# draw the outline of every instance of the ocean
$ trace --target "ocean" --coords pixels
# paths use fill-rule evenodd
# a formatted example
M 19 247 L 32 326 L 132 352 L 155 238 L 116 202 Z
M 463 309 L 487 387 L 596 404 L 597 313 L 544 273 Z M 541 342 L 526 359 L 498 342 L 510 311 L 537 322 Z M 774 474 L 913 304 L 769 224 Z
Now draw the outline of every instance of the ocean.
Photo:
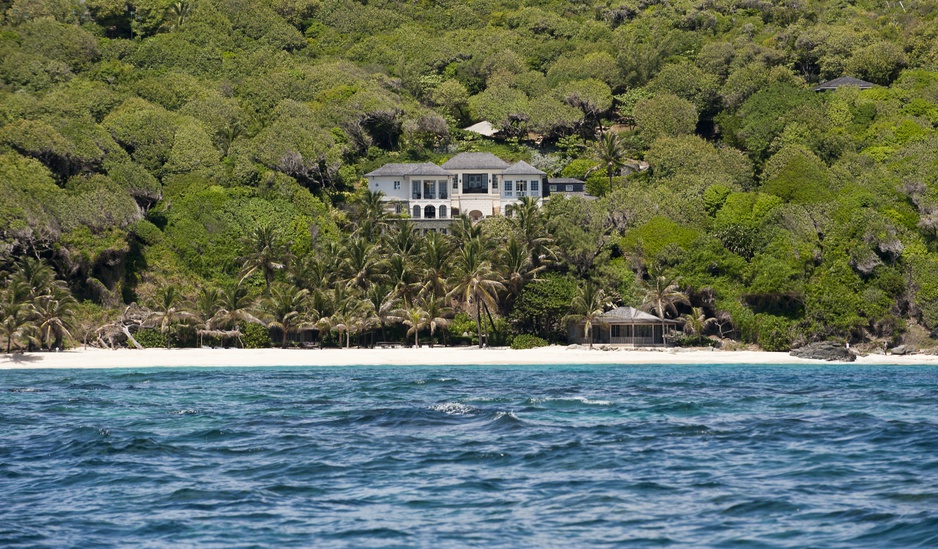
M 0 371 L 0 545 L 7 547 L 613 547 L 938 547 L 938 368 L 917 366 L 793 365 L 570 366 L 459 366 L 212 368 Z

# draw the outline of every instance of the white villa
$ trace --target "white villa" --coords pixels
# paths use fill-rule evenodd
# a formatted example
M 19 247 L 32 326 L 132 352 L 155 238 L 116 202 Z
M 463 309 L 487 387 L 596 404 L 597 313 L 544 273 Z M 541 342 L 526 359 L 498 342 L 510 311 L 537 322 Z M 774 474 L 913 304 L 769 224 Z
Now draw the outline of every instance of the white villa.
M 463 213 L 476 220 L 493 215 L 503 214 L 522 197 L 531 196 L 540 200 L 544 197 L 545 173 L 522 161 L 511 165 L 490 153 L 461 153 L 439 166 L 431 163 L 387 164 L 365 175 L 371 192 L 382 192 L 392 211 L 399 214 L 408 213 L 414 220 L 425 221 L 448 220 Z

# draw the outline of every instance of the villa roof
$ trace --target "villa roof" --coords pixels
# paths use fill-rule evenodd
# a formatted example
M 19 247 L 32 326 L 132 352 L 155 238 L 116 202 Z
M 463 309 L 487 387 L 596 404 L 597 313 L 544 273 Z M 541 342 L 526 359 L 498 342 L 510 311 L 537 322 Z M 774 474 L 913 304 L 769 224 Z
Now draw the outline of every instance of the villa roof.
M 402 176 L 421 175 L 440 176 L 449 177 L 451 174 L 435 164 L 429 163 L 392 163 L 386 164 L 364 176 L 368 177 L 389 176 Z
M 548 183 L 553 184 L 584 184 L 585 182 L 581 180 L 574 178 L 548 178 Z
M 820 84 L 812 89 L 815 91 L 835 90 L 840 87 L 845 86 L 854 86 L 863 89 L 869 89 L 875 86 L 874 84 L 849 76 L 844 76 Z
M 507 163 L 500 159 L 492 153 L 461 153 L 456 155 L 446 162 L 442 164 L 442 168 L 446 170 L 471 170 L 475 169 L 488 170 L 503 170 L 509 167 Z
M 602 321 L 608 323 L 648 324 L 673 323 L 676 321 L 664 320 L 658 317 L 638 310 L 632 307 L 625 306 L 615 308 L 600 315 Z
M 519 161 L 504 170 L 502 174 L 509 175 L 538 175 L 542 176 L 547 174 L 546 173 L 538 169 L 523 161 Z

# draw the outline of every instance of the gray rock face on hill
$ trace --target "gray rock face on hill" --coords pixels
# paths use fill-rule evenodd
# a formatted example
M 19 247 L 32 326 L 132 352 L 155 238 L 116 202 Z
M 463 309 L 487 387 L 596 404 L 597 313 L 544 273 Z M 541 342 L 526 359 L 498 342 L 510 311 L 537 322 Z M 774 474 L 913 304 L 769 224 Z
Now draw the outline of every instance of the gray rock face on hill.
M 856 360 L 856 354 L 851 350 L 846 348 L 842 345 L 831 342 L 819 342 L 812 343 L 791 351 L 790 355 L 800 358 L 830 361 L 839 361 L 852 362 Z

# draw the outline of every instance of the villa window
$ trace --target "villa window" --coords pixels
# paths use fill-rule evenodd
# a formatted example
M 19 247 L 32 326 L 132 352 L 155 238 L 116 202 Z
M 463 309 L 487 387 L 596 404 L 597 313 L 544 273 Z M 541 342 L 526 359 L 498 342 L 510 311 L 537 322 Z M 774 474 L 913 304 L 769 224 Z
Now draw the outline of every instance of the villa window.
M 534 193 L 538 193 L 539 191 L 539 182 L 535 180 L 530 182 L 530 190 Z
M 550 192 L 557 192 L 557 185 L 550 185 L 549 188 Z
M 448 199 L 447 182 L 448 181 L 443 180 L 438 181 L 439 199 Z
M 412 199 L 418 200 L 421 199 L 421 181 L 412 181 Z
M 573 185 L 566 185 L 565 187 L 565 191 L 568 192 L 573 192 Z
M 399 202 L 395 202 L 394 206 L 395 212 L 395 214 L 399 214 L 398 215 L 403 213 L 403 204 Z
M 432 219 L 436 218 L 436 211 L 435 207 L 431 205 L 427 205 L 424 209 L 424 218 L 427 219 Z
M 619 325 L 612 325 L 611 328 L 611 337 L 616 338 L 617 338 L 621 337 L 621 326 Z
M 512 196 L 513 194 L 513 181 L 505 181 L 504 184 L 504 192 L 505 196 Z
M 396 190 L 402 189 L 401 188 L 401 182 L 399 181 L 394 181 L 393 184 L 393 189 Z
M 439 207 L 439 215 L 440 219 L 445 219 L 447 215 L 447 207 L 444 205 Z
M 435 199 L 436 191 L 436 182 L 433 180 L 425 180 L 423 183 L 423 195 L 425 199 Z
M 420 210 L 421 212 L 420 206 L 416 205 L 412 208 L 413 213 L 412 217 L 416 219 L 420 219 Z
M 458 190 L 458 176 L 453 176 L 452 181 L 452 189 L 454 190 Z
M 463 177 L 463 187 L 462 192 L 467 194 L 482 193 L 486 193 L 488 190 L 488 178 L 487 174 L 465 174 Z
M 492 189 L 496 191 L 498 190 L 498 177 L 494 175 L 492 177 Z
M 525 181 L 518 181 L 517 184 L 517 196 L 522 197 L 526 196 L 527 182 Z

